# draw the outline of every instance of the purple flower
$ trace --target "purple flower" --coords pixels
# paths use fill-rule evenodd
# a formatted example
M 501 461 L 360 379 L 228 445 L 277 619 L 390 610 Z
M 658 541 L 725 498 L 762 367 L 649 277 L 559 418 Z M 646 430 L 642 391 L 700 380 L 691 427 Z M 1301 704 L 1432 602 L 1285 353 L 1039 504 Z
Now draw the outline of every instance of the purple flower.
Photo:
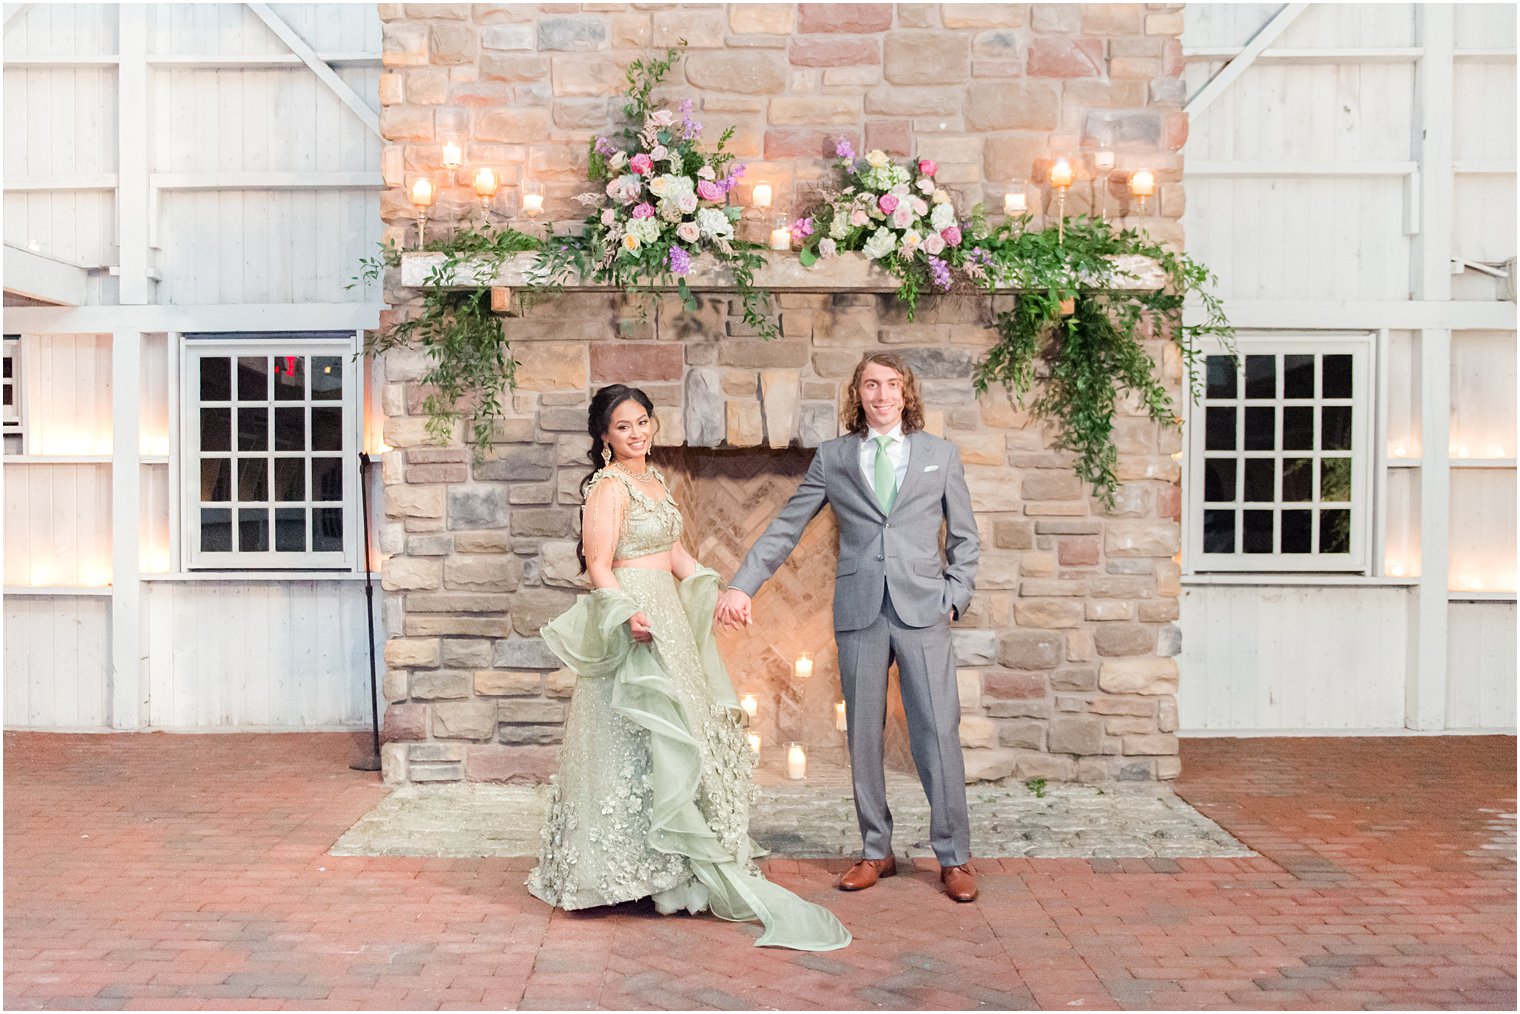
M 985 249 L 978 246 L 971 249 L 968 254 L 968 260 L 977 264 L 983 267 L 990 267 L 992 263 L 992 257 Z
M 927 258 L 933 282 L 943 290 L 949 290 L 953 284 L 949 267 L 945 261 L 935 256 L 928 256 Z
M 606 137 L 597 137 L 595 144 L 595 151 L 604 157 L 609 157 L 615 153 L 617 149 Z
M 654 205 L 644 202 L 635 206 L 632 210 L 632 217 L 636 219 L 642 219 L 654 217 L 655 211 Z
M 690 140 L 696 138 L 702 130 L 702 124 L 691 117 L 693 102 L 689 99 L 685 99 L 680 104 L 680 111 L 682 115 L 682 140 Z
M 691 266 L 691 256 L 681 247 L 673 244 L 669 250 L 667 261 L 668 265 L 673 273 L 679 276 L 687 276 Z
M 811 217 L 806 217 L 793 222 L 791 226 L 791 235 L 794 240 L 801 241 L 814 233 L 813 221 Z
M 837 157 L 844 160 L 851 161 L 855 158 L 855 153 L 850 141 L 844 137 L 839 137 L 836 142 L 835 152 Z

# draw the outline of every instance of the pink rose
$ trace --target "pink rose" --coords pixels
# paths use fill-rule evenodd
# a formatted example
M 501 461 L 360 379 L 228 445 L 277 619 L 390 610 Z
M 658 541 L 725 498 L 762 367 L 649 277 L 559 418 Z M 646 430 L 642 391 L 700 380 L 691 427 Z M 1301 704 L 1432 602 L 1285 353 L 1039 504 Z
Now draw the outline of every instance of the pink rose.
M 647 175 L 652 171 L 653 165 L 653 159 L 647 154 L 641 153 L 632 157 L 629 162 L 629 167 L 632 171 L 641 175 Z
M 918 170 L 922 175 L 932 177 L 937 171 L 937 163 L 930 159 L 920 159 L 918 163 Z
M 858 208 L 852 211 L 850 215 L 850 222 L 853 227 L 858 227 L 866 225 L 869 220 L 867 213 Z
M 940 232 L 941 237 L 945 240 L 946 244 L 952 247 L 958 246 L 962 241 L 962 234 L 960 229 L 957 225 L 953 225 L 946 228 Z
M 912 208 L 906 204 L 899 204 L 891 214 L 890 221 L 895 228 L 902 229 L 906 228 L 911 225 L 915 217 Z
M 632 210 L 632 217 L 636 219 L 643 219 L 653 217 L 655 213 L 654 206 L 646 202 L 636 205 Z
M 605 208 L 600 217 L 601 223 L 605 226 L 613 226 L 616 222 L 616 213 L 614 209 L 610 208 Z
M 697 193 L 701 199 L 709 201 L 722 201 L 724 197 L 724 191 L 717 183 L 704 179 L 700 179 L 697 184 Z
M 883 213 L 891 214 L 898 207 L 899 201 L 897 197 L 889 193 L 881 196 L 878 201 L 878 206 Z

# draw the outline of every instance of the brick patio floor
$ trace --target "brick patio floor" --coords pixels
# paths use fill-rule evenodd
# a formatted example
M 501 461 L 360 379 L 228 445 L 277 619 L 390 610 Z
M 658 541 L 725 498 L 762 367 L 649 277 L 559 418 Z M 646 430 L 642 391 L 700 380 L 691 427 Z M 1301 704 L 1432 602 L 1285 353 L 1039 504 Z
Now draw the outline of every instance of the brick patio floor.
M 750 947 L 757 930 L 701 917 L 661 917 L 639 904 L 584 915 L 550 911 L 519 886 L 532 861 L 329 857 L 326 849 L 386 792 L 371 776 L 347 770 L 358 741 L 347 735 L 92 736 L 5 734 L 4 998 L 7 1009 L 765 1008 L 802 1009 L 1398 1008 L 1515 1009 L 1515 741 L 1512 737 L 1184 740 L 1182 796 L 1261 854 L 1257 859 L 1143 860 L 979 859 L 982 899 L 959 907 L 940 895 L 932 865 L 850 896 L 830 889 L 843 861 L 771 860 L 771 877 L 836 911 L 857 937 L 851 948 L 822 955 Z

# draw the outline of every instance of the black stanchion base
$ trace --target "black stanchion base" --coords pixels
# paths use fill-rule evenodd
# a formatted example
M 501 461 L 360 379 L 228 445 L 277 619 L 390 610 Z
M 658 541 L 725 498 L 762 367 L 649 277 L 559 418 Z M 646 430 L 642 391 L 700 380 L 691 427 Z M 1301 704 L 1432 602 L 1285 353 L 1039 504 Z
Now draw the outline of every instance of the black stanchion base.
M 376 772 L 382 769 L 381 761 L 378 755 L 371 755 L 354 762 L 349 765 L 350 769 L 358 771 L 363 771 Z

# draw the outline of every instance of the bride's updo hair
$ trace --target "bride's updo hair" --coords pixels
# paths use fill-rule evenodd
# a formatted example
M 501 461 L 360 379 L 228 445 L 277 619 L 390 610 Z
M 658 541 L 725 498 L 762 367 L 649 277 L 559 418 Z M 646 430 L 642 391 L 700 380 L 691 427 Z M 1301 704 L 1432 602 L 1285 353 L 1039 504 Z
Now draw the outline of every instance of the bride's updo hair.
M 591 465 L 591 472 L 583 479 L 580 488 L 583 499 L 589 491 L 589 484 L 594 475 L 605 466 L 603 455 L 605 444 L 603 438 L 610 426 L 612 415 L 621 404 L 631 399 L 637 402 L 645 411 L 658 429 L 658 422 L 651 399 L 641 389 L 621 384 L 611 384 L 596 391 L 588 409 L 587 430 L 593 441 L 587 455 Z M 577 542 L 577 555 L 583 574 L 586 567 L 584 551 L 584 538 Z

